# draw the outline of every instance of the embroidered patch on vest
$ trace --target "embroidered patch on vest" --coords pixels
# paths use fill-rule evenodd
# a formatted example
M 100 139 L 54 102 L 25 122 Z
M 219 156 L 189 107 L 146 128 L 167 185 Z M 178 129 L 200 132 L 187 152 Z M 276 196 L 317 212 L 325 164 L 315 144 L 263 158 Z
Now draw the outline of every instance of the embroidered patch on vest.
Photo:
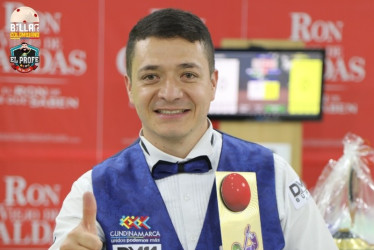
M 139 250 L 137 249 L 146 250 L 160 250 L 162 245 L 154 243 L 160 243 L 161 235 L 159 231 L 152 228 L 149 223 L 150 217 L 148 216 L 131 216 L 123 215 L 119 221 L 119 226 L 123 227 L 123 230 L 112 230 L 109 234 L 111 239 L 110 240 L 113 245 L 113 249 L 124 250 Z M 123 245 L 128 244 L 130 245 Z
M 303 183 L 300 179 L 295 179 L 288 187 L 288 193 L 291 200 L 296 209 L 300 209 L 301 208 L 306 204 L 310 197 L 310 193 L 309 192 Z

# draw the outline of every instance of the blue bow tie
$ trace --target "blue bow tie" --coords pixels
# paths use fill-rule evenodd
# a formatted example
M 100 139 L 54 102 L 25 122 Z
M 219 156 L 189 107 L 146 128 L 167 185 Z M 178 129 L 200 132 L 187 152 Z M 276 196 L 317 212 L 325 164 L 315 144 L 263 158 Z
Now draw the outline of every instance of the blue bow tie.
M 161 160 L 156 163 L 152 169 L 152 175 L 154 179 L 161 179 L 169 176 L 174 174 L 183 173 L 203 173 L 207 172 L 211 169 L 212 169 L 210 161 L 208 157 L 206 156 L 201 156 L 194 158 L 185 162 L 179 162 L 175 163 L 164 161 Z

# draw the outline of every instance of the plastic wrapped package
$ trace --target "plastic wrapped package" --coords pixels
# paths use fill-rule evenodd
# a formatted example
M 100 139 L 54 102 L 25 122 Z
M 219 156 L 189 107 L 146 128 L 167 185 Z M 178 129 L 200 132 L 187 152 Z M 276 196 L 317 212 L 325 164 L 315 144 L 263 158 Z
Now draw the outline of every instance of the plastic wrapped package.
M 340 249 L 374 249 L 374 183 L 370 171 L 370 167 L 374 166 L 374 149 L 369 146 L 364 144 L 364 140 L 360 137 L 349 132 L 343 139 L 344 149 L 343 155 L 337 160 L 330 160 L 322 172 L 312 193 L 313 196 L 337 244 Z

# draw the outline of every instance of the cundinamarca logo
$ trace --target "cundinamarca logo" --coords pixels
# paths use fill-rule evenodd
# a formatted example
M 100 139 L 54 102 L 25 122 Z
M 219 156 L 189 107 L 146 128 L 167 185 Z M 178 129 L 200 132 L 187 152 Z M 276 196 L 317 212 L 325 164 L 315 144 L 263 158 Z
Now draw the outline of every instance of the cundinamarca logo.
M 122 217 L 120 220 L 120 225 L 126 227 L 127 229 L 134 228 L 138 229 L 143 228 L 148 229 L 152 228 L 148 225 L 147 224 L 148 219 L 149 221 L 149 216 L 122 216 Z

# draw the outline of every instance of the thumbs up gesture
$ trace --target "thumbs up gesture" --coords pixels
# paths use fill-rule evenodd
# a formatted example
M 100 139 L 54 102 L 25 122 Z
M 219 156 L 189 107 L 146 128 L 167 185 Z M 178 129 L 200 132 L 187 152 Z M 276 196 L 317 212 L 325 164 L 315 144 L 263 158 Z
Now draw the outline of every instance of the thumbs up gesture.
M 80 224 L 69 233 L 64 241 L 61 246 L 60 250 L 72 250 L 81 249 L 98 250 L 102 249 L 103 244 L 97 234 L 96 221 L 96 214 L 97 210 L 95 196 L 90 192 L 86 192 L 83 196 L 83 216 Z

